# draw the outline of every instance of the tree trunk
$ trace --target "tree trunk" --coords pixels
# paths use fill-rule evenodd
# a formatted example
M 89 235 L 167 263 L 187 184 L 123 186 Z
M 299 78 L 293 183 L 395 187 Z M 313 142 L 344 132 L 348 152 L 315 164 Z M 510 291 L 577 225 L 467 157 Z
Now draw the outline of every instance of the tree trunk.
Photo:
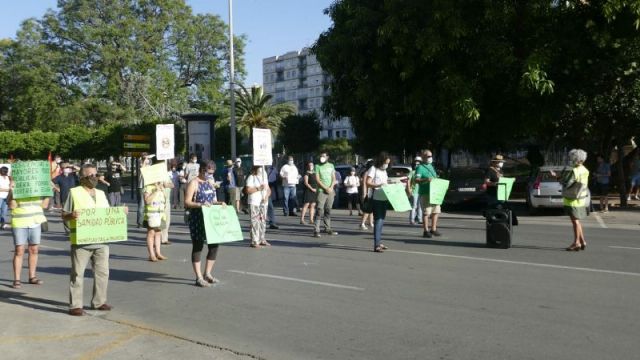
M 617 175 L 619 193 L 620 199 L 620 207 L 627 207 L 627 195 L 626 182 L 626 178 L 624 170 L 624 148 L 622 144 L 618 144 L 617 149 L 617 162 L 616 166 L 618 177 Z

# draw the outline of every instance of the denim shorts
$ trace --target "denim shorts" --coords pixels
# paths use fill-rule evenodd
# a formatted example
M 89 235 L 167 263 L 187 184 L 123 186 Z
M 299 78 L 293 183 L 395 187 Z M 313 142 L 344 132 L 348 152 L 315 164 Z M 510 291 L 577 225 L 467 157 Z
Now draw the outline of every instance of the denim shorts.
M 39 223 L 38 225 L 30 228 L 12 228 L 13 232 L 14 246 L 23 246 L 28 244 L 31 245 L 39 245 L 41 238 L 41 226 Z

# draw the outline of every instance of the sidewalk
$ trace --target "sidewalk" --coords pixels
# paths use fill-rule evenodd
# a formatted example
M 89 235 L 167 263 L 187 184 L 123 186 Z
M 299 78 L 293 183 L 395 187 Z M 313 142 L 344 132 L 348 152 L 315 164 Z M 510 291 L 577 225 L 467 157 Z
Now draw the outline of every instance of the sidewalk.
M 227 350 L 212 347 L 134 325 L 103 318 L 105 314 L 98 311 L 87 310 L 87 315 L 82 317 L 70 317 L 66 312 L 68 305 L 23 295 L 20 291 L 0 290 L 0 312 L 2 320 L 2 327 L 0 331 L 0 357 L 4 359 L 31 359 L 37 357 L 49 359 L 113 359 L 117 360 L 134 359 L 204 359 L 231 360 L 248 359 L 248 356 L 237 355 Z

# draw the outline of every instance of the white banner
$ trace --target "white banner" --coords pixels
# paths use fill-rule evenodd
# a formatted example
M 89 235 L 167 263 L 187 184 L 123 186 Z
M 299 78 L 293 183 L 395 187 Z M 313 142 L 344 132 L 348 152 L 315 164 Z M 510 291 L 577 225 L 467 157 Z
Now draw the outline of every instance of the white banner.
M 174 124 L 156 124 L 156 155 L 157 159 L 162 160 L 173 159 L 175 156 Z
M 269 129 L 253 128 L 253 165 L 262 166 L 267 166 L 272 165 L 273 161 L 272 156 L 272 143 L 271 130 Z

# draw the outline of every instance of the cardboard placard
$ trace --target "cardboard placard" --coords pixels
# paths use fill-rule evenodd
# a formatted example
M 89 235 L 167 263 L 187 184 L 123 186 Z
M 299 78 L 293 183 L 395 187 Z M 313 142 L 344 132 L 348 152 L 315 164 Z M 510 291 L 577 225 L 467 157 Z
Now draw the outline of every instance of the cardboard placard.
M 441 205 L 443 202 L 447 192 L 449 185 L 449 180 L 441 179 L 437 178 L 433 178 L 430 183 L 429 190 L 429 203 L 435 205 Z
M 148 166 L 141 168 L 141 173 L 143 177 L 144 186 L 146 186 L 160 182 L 164 183 L 168 181 L 168 176 L 167 165 L 164 163 L 159 163 L 154 165 Z
M 207 241 L 208 244 L 216 244 L 240 241 L 244 239 L 236 211 L 233 206 L 224 206 L 214 205 L 202 207 Z
M 272 139 L 271 130 L 269 129 L 253 128 L 253 165 L 262 166 L 267 166 L 272 165 L 273 161 L 272 154 Z
M 13 199 L 19 199 L 33 197 L 49 197 L 53 196 L 52 186 L 50 176 L 50 165 L 48 161 L 20 161 L 12 164 L 12 175 L 15 185 L 13 192 Z
M 156 153 L 157 159 L 162 160 L 172 159 L 175 157 L 174 150 L 175 146 L 174 133 L 174 124 L 156 124 Z
M 382 190 L 395 211 L 399 212 L 410 211 L 412 208 L 407 196 L 404 184 L 393 184 L 382 186 Z
M 506 201 L 509 199 L 514 183 L 516 179 L 508 177 L 500 177 L 497 185 L 497 201 Z
M 75 243 L 72 239 L 72 244 L 77 245 L 95 244 L 125 241 L 127 240 L 127 216 L 124 207 L 111 207 L 107 208 L 92 208 L 77 210 L 79 213 L 79 218 L 75 220 L 76 228 L 76 232 Z

